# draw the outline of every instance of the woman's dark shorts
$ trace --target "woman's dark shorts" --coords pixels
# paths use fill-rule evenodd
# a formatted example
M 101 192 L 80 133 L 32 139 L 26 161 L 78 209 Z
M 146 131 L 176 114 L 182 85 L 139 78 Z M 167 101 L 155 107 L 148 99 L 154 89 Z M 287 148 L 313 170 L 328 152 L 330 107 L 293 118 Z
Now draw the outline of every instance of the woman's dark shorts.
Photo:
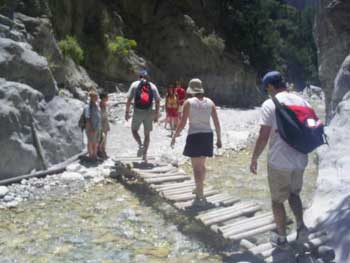
M 187 136 L 185 148 L 183 154 L 184 155 L 188 157 L 212 157 L 213 155 L 213 133 L 194 133 L 196 134 L 191 134 Z

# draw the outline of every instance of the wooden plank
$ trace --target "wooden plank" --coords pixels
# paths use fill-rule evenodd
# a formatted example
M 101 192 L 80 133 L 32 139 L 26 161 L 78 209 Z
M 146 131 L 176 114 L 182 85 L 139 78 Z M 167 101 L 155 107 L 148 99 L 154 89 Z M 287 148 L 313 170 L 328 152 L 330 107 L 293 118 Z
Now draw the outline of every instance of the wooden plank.
M 242 202 L 229 207 L 221 208 L 208 212 L 203 213 L 196 216 L 196 219 L 202 220 L 209 219 L 218 215 L 220 215 L 224 214 L 228 212 L 237 211 L 243 208 L 255 205 L 255 203 L 251 202 Z
M 151 179 L 153 178 L 157 178 L 173 176 L 185 175 L 188 176 L 188 175 L 182 172 L 173 172 L 171 173 L 166 173 L 162 174 L 152 173 L 153 174 L 149 173 L 137 173 L 137 175 L 143 178 Z
M 161 167 L 157 167 L 149 169 L 134 168 L 134 169 L 136 172 L 145 173 L 153 173 L 151 174 L 158 173 L 166 173 L 171 171 L 175 171 L 179 170 L 179 169 L 171 165 L 167 165 L 169 166 Z
M 250 251 L 248 250 L 252 249 L 256 247 L 256 245 L 248 240 L 244 239 L 243 238 L 240 242 L 239 246 L 241 246 L 239 247 L 246 251 Z
M 160 195 L 163 196 L 176 195 L 188 193 L 193 193 L 193 192 L 195 188 L 195 186 L 187 186 L 189 187 L 184 187 L 177 189 L 173 189 L 159 192 Z
M 240 234 L 244 232 L 248 232 L 271 224 L 274 223 L 274 218 L 273 216 L 269 216 L 269 217 L 262 218 L 257 221 L 249 223 L 243 225 L 239 225 L 230 229 L 223 231 L 223 235 L 226 239 L 227 238 L 231 236 Z
M 180 202 L 191 200 L 195 198 L 195 194 L 190 193 L 188 194 L 173 195 L 169 195 L 163 196 L 171 201 Z M 204 190 L 204 196 L 208 196 L 213 195 L 219 193 L 217 190 Z
M 173 183 L 155 184 L 152 184 L 149 186 L 157 191 L 161 191 L 173 189 L 177 189 L 185 186 L 192 185 L 193 185 L 194 187 L 195 183 L 192 179 L 192 181 L 181 182 Z
M 242 239 L 257 235 L 262 233 L 270 231 L 276 229 L 276 224 L 274 223 L 270 223 L 272 224 L 265 225 L 261 227 L 248 231 L 247 231 L 244 233 L 242 233 L 231 235 L 227 237 L 228 239 L 236 241 Z
M 246 219 L 238 221 L 231 222 L 228 224 L 223 225 L 225 226 L 220 227 L 220 230 L 223 231 L 228 230 L 232 228 L 234 228 L 240 225 L 244 225 L 255 221 L 265 217 L 272 216 L 274 215 L 270 212 L 267 213 L 263 213 L 263 214 L 256 215 L 253 217 Z
M 153 178 L 149 179 L 145 178 L 144 181 L 150 184 L 153 183 L 160 183 L 176 181 L 188 180 L 192 179 L 188 176 L 184 176 L 184 175 L 182 176 L 175 176 L 165 177 Z
M 228 212 L 222 215 L 218 215 L 205 219 L 201 219 L 204 225 L 211 225 L 216 223 L 220 223 L 227 220 L 241 216 L 257 212 L 257 211 L 261 210 L 261 207 L 257 205 L 253 206 L 251 206 L 244 208 L 240 209 L 239 211 L 235 210 Z
M 209 196 L 207 199 L 207 201 L 217 206 L 223 205 L 221 204 L 224 202 L 225 202 L 229 205 L 234 205 L 232 204 L 236 203 L 240 201 L 240 199 L 234 198 L 231 197 L 226 199 L 223 201 L 211 201 L 211 197 L 213 196 Z M 188 201 L 186 202 L 178 202 L 174 204 L 175 207 L 182 210 L 187 208 L 191 206 L 192 205 L 192 201 Z

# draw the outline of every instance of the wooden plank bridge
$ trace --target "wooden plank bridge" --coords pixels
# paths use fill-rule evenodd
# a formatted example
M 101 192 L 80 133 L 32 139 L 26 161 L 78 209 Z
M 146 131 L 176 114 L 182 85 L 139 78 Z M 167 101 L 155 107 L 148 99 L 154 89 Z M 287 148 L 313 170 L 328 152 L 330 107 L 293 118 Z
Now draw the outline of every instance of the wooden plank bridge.
M 193 213 L 189 213 L 192 202 L 195 197 L 193 191 L 195 188 L 195 184 L 192 178 L 181 169 L 173 165 L 156 161 L 156 157 L 149 157 L 149 164 L 144 164 L 140 158 L 124 156 L 115 157 L 117 172 L 117 177 L 125 183 L 136 180 L 142 184 L 152 193 L 158 196 L 182 213 L 190 217 L 206 228 L 206 231 L 225 244 L 234 244 L 242 251 L 249 253 L 264 262 L 279 262 L 283 263 L 292 262 L 298 262 L 295 255 L 291 257 L 290 253 L 286 253 L 274 248 L 270 242 L 259 244 L 256 237 L 260 236 L 276 229 L 276 225 L 272 213 L 262 211 L 262 207 L 257 202 L 241 200 L 227 193 L 220 193 L 220 191 L 209 186 L 205 186 L 204 194 L 209 202 L 215 206 L 208 209 Z M 318 232 L 310 234 L 308 243 L 303 245 L 303 256 L 306 253 L 313 254 L 317 254 L 318 248 L 327 242 L 328 238 L 326 233 Z M 290 244 L 295 244 L 296 235 L 295 233 L 287 237 Z M 327 251 L 328 258 L 333 251 Z M 300 253 L 299 248 L 296 253 Z M 330 261 L 320 261 L 323 262 L 332 262 Z M 292 223 L 290 219 L 288 224 Z

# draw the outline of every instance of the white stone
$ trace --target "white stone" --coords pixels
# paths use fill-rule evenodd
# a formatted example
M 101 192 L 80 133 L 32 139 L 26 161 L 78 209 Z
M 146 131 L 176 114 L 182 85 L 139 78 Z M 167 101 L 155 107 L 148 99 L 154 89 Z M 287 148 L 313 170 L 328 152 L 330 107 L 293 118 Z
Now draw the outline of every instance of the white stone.
M 6 196 L 6 195 L 9 191 L 8 187 L 4 186 L 0 186 L 0 198 L 2 198 Z
M 78 163 L 73 163 L 71 164 L 66 167 L 66 171 L 69 172 L 79 172 L 82 168 L 82 166 Z
M 80 173 L 72 172 L 64 172 L 61 176 L 61 180 L 66 181 L 80 181 L 84 180 L 84 178 Z

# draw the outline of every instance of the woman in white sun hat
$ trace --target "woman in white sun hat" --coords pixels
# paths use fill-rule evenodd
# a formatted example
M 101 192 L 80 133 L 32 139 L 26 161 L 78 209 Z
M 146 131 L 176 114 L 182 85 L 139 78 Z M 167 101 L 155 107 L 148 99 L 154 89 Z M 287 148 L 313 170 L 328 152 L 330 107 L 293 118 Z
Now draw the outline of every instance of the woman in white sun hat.
M 191 159 L 193 171 L 196 187 L 195 191 L 196 197 L 193 202 L 193 206 L 198 206 L 200 207 L 208 205 L 203 193 L 203 189 L 206 170 L 205 166 L 206 158 L 213 156 L 213 131 L 211 127 L 210 120 L 212 117 L 214 124 L 217 137 L 217 142 L 216 144 L 218 148 L 222 148 L 221 137 L 221 130 L 215 104 L 212 100 L 204 96 L 204 90 L 200 79 L 192 79 L 189 83 L 187 90 L 187 94 L 191 95 L 192 97 L 186 100 L 184 104 L 183 113 L 182 117 L 173 137 L 172 136 L 171 146 L 174 146 L 176 139 L 186 125 L 188 119 L 189 121 L 189 128 L 185 148 L 183 154 Z

